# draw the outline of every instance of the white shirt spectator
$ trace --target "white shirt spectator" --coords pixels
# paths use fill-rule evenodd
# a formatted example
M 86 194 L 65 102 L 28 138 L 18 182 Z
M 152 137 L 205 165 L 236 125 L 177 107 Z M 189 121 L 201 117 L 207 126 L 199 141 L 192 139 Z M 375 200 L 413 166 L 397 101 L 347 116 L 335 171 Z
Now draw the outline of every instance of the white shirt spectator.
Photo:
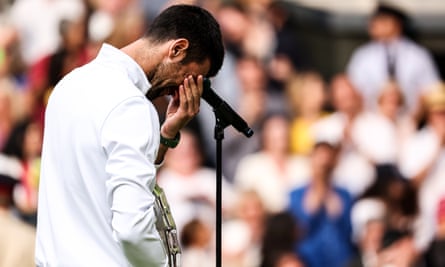
M 185 176 L 170 169 L 163 169 L 158 176 L 159 185 L 163 188 L 169 203 L 178 231 L 181 232 L 185 224 L 194 218 L 199 218 L 208 223 L 213 224 L 216 212 L 215 206 L 216 204 L 216 171 L 210 168 L 202 167 L 191 175 Z M 224 209 L 231 206 L 234 198 L 232 188 L 222 179 L 222 204 Z
M 409 179 L 417 175 L 427 167 L 433 161 L 434 165 L 420 187 L 419 191 L 420 225 L 421 223 L 420 232 L 417 237 L 417 245 L 421 250 L 426 249 L 435 234 L 437 229 L 436 218 L 437 208 L 440 200 L 445 194 L 445 152 L 442 148 L 439 153 L 440 145 L 440 141 L 437 135 L 429 128 L 423 128 L 418 134 L 414 135 L 407 144 L 400 162 L 400 169 L 403 175 Z
M 254 190 L 260 197 L 267 211 L 273 213 L 283 211 L 288 205 L 288 195 L 290 191 L 296 187 L 306 184 L 310 177 L 310 172 L 309 161 L 305 157 L 289 155 L 285 162 L 285 166 L 277 166 L 274 159 L 267 153 L 261 152 L 251 154 L 247 155 L 240 160 L 235 176 L 235 185 L 238 190 L 245 191 Z M 283 167 L 284 171 L 278 168 Z
M 439 75 L 435 65 L 431 56 L 427 50 L 409 39 L 401 38 L 390 44 L 390 50 L 393 51 L 395 59 L 395 77 L 401 88 L 409 111 L 413 111 L 416 107 L 418 99 L 424 89 L 430 85 L 439 81 Z M 385 45 L 380 42 L 374 41 L 359 47 L 353 54 L 347 66 L 347 72 L 349 77 L 356 88 L 360 91 L 364 98 L 366 108 L 376 109 L 377 105 L 377 101 L 380 91 L 389 79 L 387 64 L 387 57 Z
M 351 131 L 352 147 L 349 144 L 343 145 L 339 160 L 334 171 L 334 182 L 338 185 L 348 190 L 352 195 L 357 196 L 361 194 L 374 180 L 374 168 L 372 164 L 395 163 L 398 155 L 397 134 L 395 127 L 388 119 L 376 113 L 370 112 L 362 112 L 354 119 Z M 324 140 L 336 144 L 343 142 L 345 129 L 347 121 L 346 116 L 340 112 L 336 112 L 318 121 L 312 128 L 315 140 L 319 141 Z

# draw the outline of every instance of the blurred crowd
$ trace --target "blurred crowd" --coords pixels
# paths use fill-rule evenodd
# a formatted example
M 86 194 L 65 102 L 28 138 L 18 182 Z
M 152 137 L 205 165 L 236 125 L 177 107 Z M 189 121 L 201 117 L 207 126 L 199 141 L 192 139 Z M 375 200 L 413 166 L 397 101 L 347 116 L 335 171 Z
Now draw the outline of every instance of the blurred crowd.
M 231 127 L 225 129 L 222 142 L 222 259 L 224 267 L 352 267 L 356 266 L 433 267 L 445 266 L 445 85 L 429 50 L 407 36 L 406 27 L 409 17 L 397 7 L 379 4 L 369 16 L 368 41 L 352 50 L 346 67 L 331 77 L 325 77 L 313 66 L 310 56 L 311 47 L 305 46 L 296 30 L 289 3 L 273 0 L 193 0 L 185 1 L 149 0 L 0 0 L 0 267 L 34 266 L 33 261 L 40 160 L 45 107 L 53 87 L 66 73 L 92 60 L 104 42 L 120 48 L 140 37 L 155 15 L 169 5 L 177 3 L 196 4 L 208 9 L 220 23 L 226 49 L 224 65 L 218 75 L 212 79 L 212 86 L 256 133 L 248 138 Z M 210 106 L 203 101 L 200 114 L 182 131 L 180 145 L 169 151 L 156 179 L 164 189 L 180 234 L 183 267 L 215 267 L 215 241 L 217 201 L 216 117 Z M 167 102 L 162 99 L 154 103 L 162 113 Z

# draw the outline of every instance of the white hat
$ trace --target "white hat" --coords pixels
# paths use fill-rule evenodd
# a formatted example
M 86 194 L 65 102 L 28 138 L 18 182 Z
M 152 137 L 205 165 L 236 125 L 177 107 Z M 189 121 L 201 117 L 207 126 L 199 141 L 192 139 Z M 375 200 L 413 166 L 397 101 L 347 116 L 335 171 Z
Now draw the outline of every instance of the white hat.
M 360 239 L 365 229 L 366 224 L 374 220 L 383 220 L 386 214 L 386 209 L 383 201 L 375 198 L 364 198 L 356 202 L 352 208 L 351 213 L 351 219 L 353 234 L 353 240 L 357 243 Z

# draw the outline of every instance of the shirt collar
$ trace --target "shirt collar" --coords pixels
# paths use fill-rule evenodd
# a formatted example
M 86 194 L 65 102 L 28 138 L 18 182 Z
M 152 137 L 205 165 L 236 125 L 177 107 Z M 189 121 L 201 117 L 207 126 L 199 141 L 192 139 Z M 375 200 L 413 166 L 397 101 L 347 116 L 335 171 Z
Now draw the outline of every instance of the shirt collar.
M 107 64 L 112 64 L 117 65 L 125 71 L 130 79 L 137 88 L 141 90 L 144 95 L 146 94 L 151 86 L 144 72 L 140 66 L 135 60 L 123 52 L 119 49 L 112 46 L 108 44 L 103 44 L 98 54 L 97 59 L 98 60 L 107 62 Z

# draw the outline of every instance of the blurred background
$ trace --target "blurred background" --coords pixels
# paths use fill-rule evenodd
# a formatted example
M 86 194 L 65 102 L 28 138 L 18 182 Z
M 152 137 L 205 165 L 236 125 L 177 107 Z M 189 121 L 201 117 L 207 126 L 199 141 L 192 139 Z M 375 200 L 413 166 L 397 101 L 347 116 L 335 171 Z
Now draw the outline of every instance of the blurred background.
M 315 49 L 309 53 L 316 58 L 317 66 L 323 70 L 324 75 L 329 77 L 345 67 L 353 49 L 368 39 L 367 30 L 366 31 L 369 16 L 379 1 L 372 0 L 350 1 L 343 0 L 327 1 L 293 0 L 295 1 L 287 1 L 294 15 L 298 29 L 305 34 L 304 39 Z M 396 0 L 392 1 L 385 1 L 403 10 L 410 17 L 411 37 L 430 50 L 437 63 L 442 75 L 444 74 L 444 20 L 445 4 L 438 0 L 415 1 L 405 0 Z M 326 57 L 330 60 L 326 62 Z
M 46 103 L 55 85 L 64 75 L 94 59 L 103 42 L 121 48 L 141 37 L 155 16 L 169 5 L 181 3 L 199 5 L 210 11 L 220 24 L 226 49 L 224 64 L 219 74 L 211 79 L 214 90 L 246 120 L 255 133 L 250 139 L 230 127 L 225 129 L 223 142 L 222 179 L 222 254 L 224 267 L 346 267 L 350 266 L 443 267 L 445 262 L 445 2 L 441 0 L 355 0 L 182 0 L 0 0 L 0 267 L 34 266 L 33 261 L 40 163 Z M 183 267 L 215 267 L 216 161 L 216 143 L 214 139 L 215 116 L 210 106 L 203 101 L 199 115 L 182 131 L 180 144 L 168 153 L 157 179 L 167 195 L 180 234 Z M 163 118 L 167 98 L 153 102 Z

